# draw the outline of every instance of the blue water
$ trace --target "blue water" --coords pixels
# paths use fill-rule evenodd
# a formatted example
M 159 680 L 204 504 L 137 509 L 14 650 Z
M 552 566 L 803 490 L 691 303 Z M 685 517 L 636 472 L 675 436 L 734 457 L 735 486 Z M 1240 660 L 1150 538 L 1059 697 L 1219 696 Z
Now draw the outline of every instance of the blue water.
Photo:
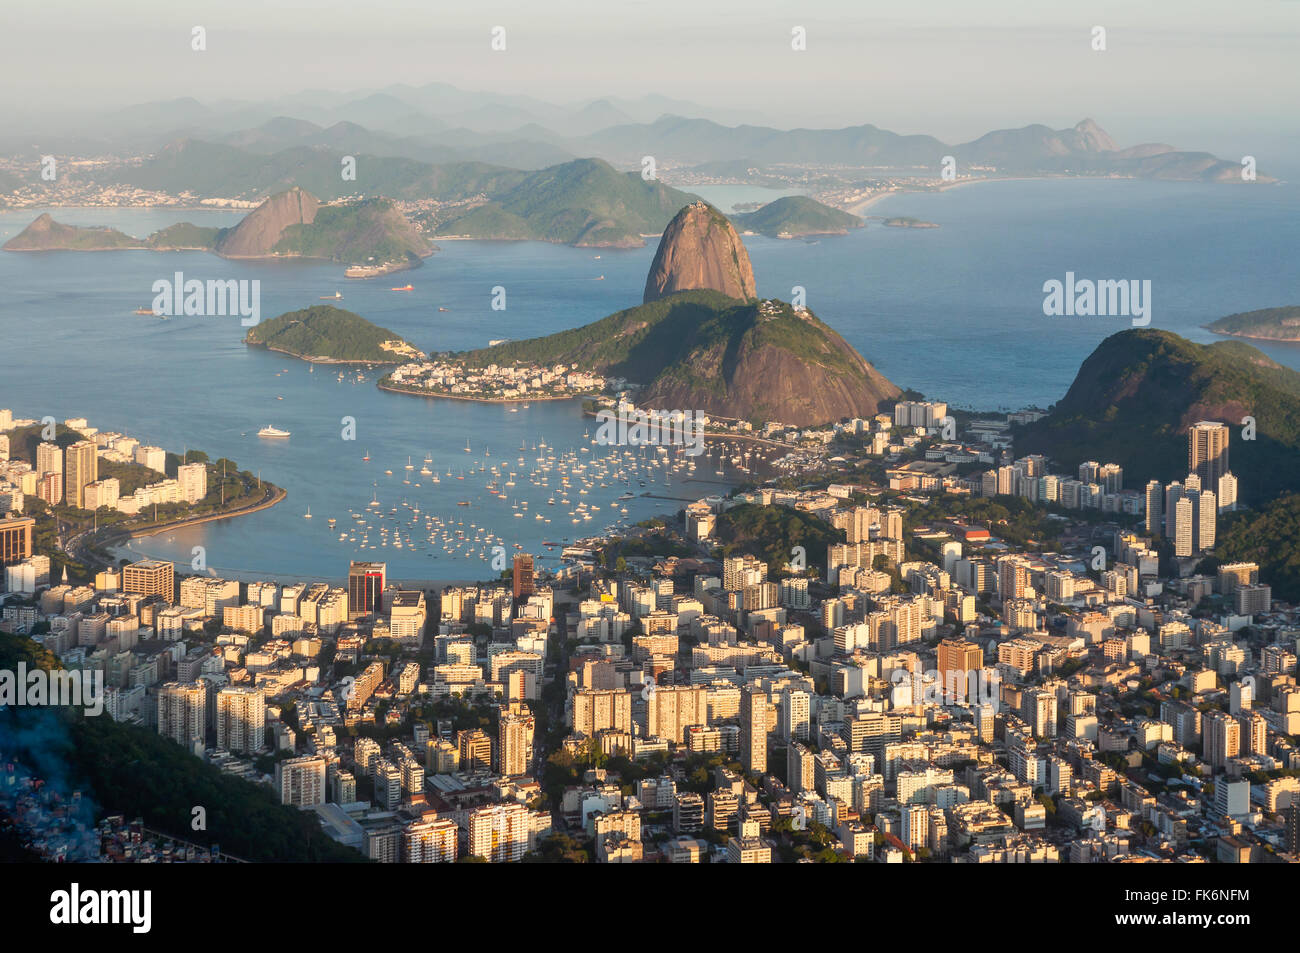
M 894 382 L 965 407 L 988 409 L 1052 403 L 1064 394 L 1082 362 L 1103 338 L 1131 326 L 1129 318 L 1043 316 L 1043 283 L 1073 271 L 1078 278 L 1152 280 L 1152 328 L 1168 329 L 1201 343 L 1224 339 L 1200 327 L 1229 313 L 1300 303 L 1300 272 L 1294 250 L 1300 246 L 1300 186 L 1222 186 L 1118 180 L 1047 180 L 982 183 L 937 193 L 893 195 L 866 210 L 867 216 L 910 216 L 937 223 L 938 229 L 885 228 L 877 221 L 842 238 L 824 238 L 817 244 L 746 237 L 761 295 L 788 297 L 796 284 L 806 287 L 808 304 Z M 1256 344 L 1281 364 L 1300 369 L 1300 345 Z
M 231 458 L 291 491 L 288 501 L 264 512 L 136 542 L 133 550 L 189 564 L 191 547 L 202 544 L 215 571 L 259 576 L 339 578 L 351 558 L 385 559 L 397 579 L 458 579 L 484 576 L 485 562 L 392 550 L 357 550 L 339 542 L 324 520 L 332 515 L 343 525 L 377 493 L 385 511 L 407 500 L 440 517 L 473 521 L 538 554 L 542 540 L 593 533 L 611 520 L 607 501 L 625 488 L 598 491 L 598 518 L 577 526 L 513 518 L 509 504 L 488 496 L 480 480 L 447 480 L 490 446 L 494 459 L 541 440 L 561 450 L 578 447 L 589 425 L 576 402 L 536 402 L 514 414 L 504 405 L 419 399 L 380 392 L 373 383 L 338 382 L 336 372 L 244 346 L 238 318 L 150 318 L 130 313 L 152 302 L 151 283 L 181 270 L 187 278 L 260 278 L 263 317 L 310 305 L 339 289 L 345 306 L 429 351 L 475 348 L 494 338 L 526 338 L 578 326 L 639 301 L 654 248 L 592 251 L 535 243 L 446 242 L 422 268 L 387 279 L 350 282 L 331 264 L 229 262 L 207 254 L 137 252 L 0 254 L 0 333 L 9 353 L 0 380 L 0 404 L 21 416 L 86 416 L 99 428 L 121 430 L 172 450 L 194 447 Z M 1200 342 L 1218 339 L 1199 327 L 1223 314 L 1299 302 L 1293 250 L 1300 245 L 1300 190 L 1293 186 L 1223 186 L 1121 181 L 1060 180 L 978 184 L 937 194 L 892 196 L 867 210 L 868 216 L 911 215 L 941 224 L 927 231 L 884 228 L 876 221 L 850 235 L 809 241 L 746 237 L 761 295 L 789 298 L 794 285 L 805 287 L 808 305 L 897 383 L 968 408 L 1013 408 L 1058 400 L 1099 340 L 1130 325 L 1126 318 L 1043 317 L 1043 282 L 1074 270 L 1078 277 L 1151 279 L 1154 327 L 1170 329 Z M 70 224 L 110 225 L 140 236 L 178 219 L 223 226 L 239 219 L 237 212 L 69 209 L 54 214 Z M 674 482 L 632 490 L 690 498 L 717 491 L 717 482 Z M 406 457 L 419 469 L 428 452 L 443 475 L 440 485 L 404 485 Z M 642 497 L 628 503 L 630 520 L 677 509 L 681 503 Z M 0 213 L 0 243 L 23 229 L 34 211 Z M 1275 360 L 1300 370 L 1300 346 L 1261 345 Z M 516 497 L 546 511 L 545 494 L 519 480 Z M 268 423 L 294 432 L 289 441 L 259 440 L 254 431 Z M 356 442 L 339 438 L 344 416 L 357 419 Z M 507 310 L 492 311 L 493 287 L 505 287 Z M 410 281 L 411 294 L 387 290 Z

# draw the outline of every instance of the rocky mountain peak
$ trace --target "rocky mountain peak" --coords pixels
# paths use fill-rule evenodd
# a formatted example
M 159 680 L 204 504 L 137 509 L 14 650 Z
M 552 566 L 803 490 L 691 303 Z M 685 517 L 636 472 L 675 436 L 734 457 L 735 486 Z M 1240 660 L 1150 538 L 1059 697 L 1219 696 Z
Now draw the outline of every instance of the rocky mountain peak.
M 679 291 L 705 289 L 716 291 L 735 299 L 748 300 L 757 296 L 752 266 L 743 243 L 732 225 L 723 214 L 702 200 L 683 207 L 665 228 L 647 279 L 643 301 L 649 303 Z

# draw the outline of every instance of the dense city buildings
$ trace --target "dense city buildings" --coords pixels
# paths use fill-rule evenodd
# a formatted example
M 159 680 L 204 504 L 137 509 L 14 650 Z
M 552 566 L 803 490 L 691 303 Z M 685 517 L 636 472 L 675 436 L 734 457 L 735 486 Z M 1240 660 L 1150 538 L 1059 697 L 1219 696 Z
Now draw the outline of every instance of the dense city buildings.
M 0 625 L 31 637 L 72 667 L 104 673 L 106 717 L 147 730 L 312 816 L 329 838 L 381 863 L 507 862 L 574 851 L 597 863 L 762 863 L 830 859 L 975 863 L 1260 860 L 1286 848 L 1300 756 L 1300 693 L 1295 684 L 1300 618 L 1253 561 L 1215 561 L 1225 487 L 1236 500 L 1226 433 L 1206 422 L 1192 429 L 1187 478 L 1165 484 L 1093 459 L 1061 472 L 1043 455 L 1012 456 L 996 420 L 956 424 L 941 401 L 902 401 L 892 413 L 826 430 L 824 455 L 883 461 L 881 484 L 858 477 L 761 485 L 689 502 L 672 518 L 568 546 L 557 570 L 522 550 L 490 581 L 434 587 L 390 586 L 385 562 L 351 561 L 341 581 L 239 581 L 149 558 L 106 567 L 81 583 L 34 549 L 36 521 L 15 511 L 0 522 L 7 588 Z M 786 562 L 757 547 L 718 549 L 720 530 L 754 514 L 826 527 L 826 548 Z M 969 517 L 971 500 L 1020 496 L 1036 521 L 1030 530 Z M 183 464 L 176 482 L 180 498 L 203 498 L 207 469 Z M 167 466 L 152 447 L 132 448 L 142 467 Z M 91 475 L 89 461 L 63 456 L 63 473 Z M 77 482 L 84 497 L 106 482 Z

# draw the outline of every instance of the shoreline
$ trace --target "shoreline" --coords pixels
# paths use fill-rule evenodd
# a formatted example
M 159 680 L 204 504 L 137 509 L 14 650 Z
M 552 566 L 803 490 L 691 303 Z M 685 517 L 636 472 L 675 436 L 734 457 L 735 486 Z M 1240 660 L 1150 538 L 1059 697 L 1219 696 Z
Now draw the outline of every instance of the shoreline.
M 381 382 L 377 382 L 378 389 L 410 396 L 419 397 L 461 400 L 484 403 L 530 403 L 534 401 L 552 401 L 589 399 L 591 395 L 536 396 L 505 398 L 494 398 L 452 394 L 410 389 L 404 388 Z
M 919 195 L 941 193 L 955 189 L 986 183 L 1075 180 L 1110 180 L 1137 181 L 1139 177 L 1106 175 L 1090 176 L 1042 175 L 1044 176 L 1002 176 L 971 178 L 941 184 L 932 189 L 911 188 L 903 188 L 882 192 L 844 210 L 860 216 L 862 212 L 886 198 L 904 195 Z
M 111 568 L 114 564 L 113 560 L 131 557 L 131 562 L 146 557 L 138 553 L 124 552 L 123 547 L 134 540 L 149 538 L 163 533 L 252 514 L 273 507 L 288 497 L 288 490 L 273 485 L 275 491 L 270 497 L 255 504 L 234 510 L 190 518 L 140 529 L 122 528 L 113 531 L 95 545 L 109 553 L 111 560 L 103 568 Z M 65 551 L 65 555 L 75 558 L 79 555 Z M 84 541 L 78 549 L 84 548 Z
M 1236 331 L 1227 331 L 1215 329 L 1206 324 L 1201 328 L 1215 335 L 1280 344 L 1295 344 L 1300 345 L 1300 336 L 1289 338 L 1282 338 Z
M 106 544 L 110 547 L 120 545 L 121 541 L 145 538 L 166 532 L 251 514 L 273 507 L 287 498 L 288 491 L 281 487 L 275 486 L 275 491 L 269 499 L 265 499 L 255 504 L 234 510 L 194 517 L 142 529 L 126 529 L 117 542 Z
M 274 347 L 258 342 L 250 342 L 245 339 L 245 346 L 286 355 L 310 364 L 333 365 L 363 365 L 367 367 L 393 367 L 407 362 L 401 361 L 392 361 L 382 362 L 358 359 L 339 359 L 311 356 L 298 355 L 283 349 Z
M 767 438 L 753 435 L 710 431 L 705 430 L 700 434 L 706 448 L 710 439 L 742 441 L 759 446 L 783 451 L 787 454 L 805 449 L 800 447 L 771 440 Z M 742 481 L 727 481 L 737 486 L 744 482 L 753 482 L 751 479 Z M 595 418 L 596 412 L 584 411 L 584 416 Z

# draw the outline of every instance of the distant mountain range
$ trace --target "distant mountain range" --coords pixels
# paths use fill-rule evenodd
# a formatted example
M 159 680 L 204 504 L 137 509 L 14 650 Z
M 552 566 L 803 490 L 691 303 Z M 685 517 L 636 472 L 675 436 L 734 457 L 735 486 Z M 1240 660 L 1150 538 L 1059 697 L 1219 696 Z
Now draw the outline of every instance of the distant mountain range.
M 520 181 L 498 179 L 507 170 L 542 170 L 581 157 L 602 159 L 621 169 L 640 168 L 643 156 L 653 156 L 662 169 L 688 168 L 754 182 L 769 181 L 772 166 L 815 165 L 939 175 L 944 157 L 952 156 L 961 175 L 975 167 L 1015 175 L 1080 174 L 1223 182 L 1241 182 L 1239 164 L 1155 142 L 1122 149 L 1090 118 L 1061 131 L 1041 125 L 994 131 L 966 143 L 947 143 L 929 135 L 901 135 L 869 124 L 833 129 L 783 129 L 728 120 L 692 104 L 649 98 L 635 103 L 604 99 L 567 109 L 524 97 L 469 93 L 436 83 L 425 87 L 394 87 L 345 98 L 321 92 L 284 97 L 266 104 L 203 104 L 191 99 L 139 105 L 113 113 L 112 135 L 103 141 L 84 134 L 39 142 L 0 138 L 0 151 L 119 155 L 145 158 L 127 166 L 71 173 L 105 185 L 118 184 L 205 197 L 262 198 L 296 184 L 327 200 L 347 194 L 450 201 L 483 192 L 494 198 Z M 338 166 L 343 155 L 358 159 L 357 181 L 342 181 Z M 21 184 L 40 187 L 35 170 Z M 11 191 L 16 185 L 0 180 L 0 190 Z
M 1148 178 L 1240 182 L 1241 166 L 1201 152 L 1185 152 L 1165 144 L 1145 144 L 1122 150 L 1093 120 L 1085 119 L 1070 129 L 1054 130 L 1042 124 L 991 132 L 971 142 L 950 145 L 928 135 L 901 135 L 870 125 L 833 129 L 781 130 L 763 126 L 728 127 L 708 120 L 664 117 L 651 124 L 630 124 L 600 131 L 573 145 L 581 152 L 629 163 L 646 154 L 679 162 L 715 163 L 744 157 L 748 164 L 831 164 L 899 170 L 932 170 L 938 177 L 944 156 L 952 156 L 961 175 L 976 166 L 994 167 L 1003 174 L 1114 174 Z
M 518 170 L 470 162 L 440 164 L 408 158 L 356 153 L 357 181 L 343 180 L 340 165 L 348 151 L 315 146 L 296 146 L 271 153 L 256 152 L 222 144 L 190 139 L 173 142 L 138 165 L 100 173 L 93 178 L 104 186 L 116 184 L 177 194 L 258 200 L 298 185 L 325 201 L 358 194 L 404 199 L 436 198 L 445 201 L 458 201 L 483 193 L 495 194 L 518 184 L 527 174 Z
M 0 149 L 25 144 L 51 128 L 76 129 L 76 133 L 62 138 L 62 147 L 79 143 L 92 151 L 116 150 L 127 144 L 137 146 L 148 139 L 151 150 L 176 137 L 217 138 L 288 116 L 323 127 L 345 122 L 404 138 L 448 132 L 447 141 L 472 148 L 498 135 L 509 136 L 531 125 L 551 136 L 583 136 L 617 124 L 652 121 L 666 114 L 705 117 L 724 123 L 754 122 L 759 118 L 758 112 L 712 107 L 651 93 L 634 99 L 607 97 L 569 104 L 549 103 L 531 96 L 464 90 L 441 82 L 417 87 L 399 83 L 382 88 L 346 91 L 310 90 L 258 101 L 233 100 L 202 102 L 190 97 L 136 104 L 120 109 L 53 115 L 43 108 L 24 115 L 18 103 L 8 110 L 6 130 L 0 133 Z

